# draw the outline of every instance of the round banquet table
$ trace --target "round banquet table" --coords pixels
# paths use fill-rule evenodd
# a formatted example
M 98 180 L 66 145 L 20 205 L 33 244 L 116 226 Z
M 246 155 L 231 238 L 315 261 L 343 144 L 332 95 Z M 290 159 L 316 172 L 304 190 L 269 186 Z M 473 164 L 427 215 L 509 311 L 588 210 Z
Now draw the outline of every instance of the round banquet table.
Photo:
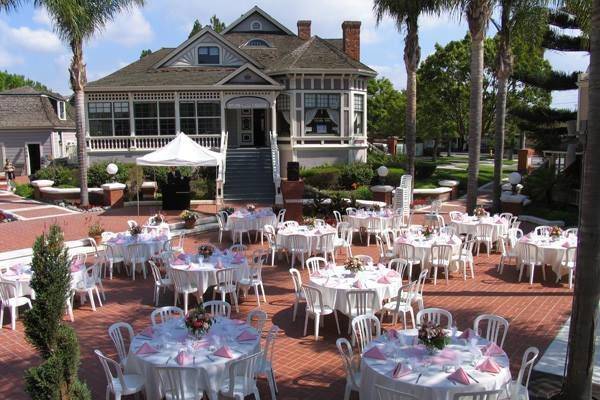
M 196 372 L 199 389 L 208 392 L 210 400 L 217 400 L 219 389 L 228 375 L 228 365 L 230 361 L 260 351 L 260 338 L 257 331 L 242 321 L 232 320 L 221 317 L 216 317 L 214 325 L 210 328 L 209 333 L 199 340 L 187 332 L 182 319 L 172 319 L 161 325 L 155 326 L 150 334 L 141 333 L 135 336 L 131 342 L 130 351 L 126 361 L 125 372 L 139 374 L 145 378 L 145 390 L 146 398 L 152 400 L 159 400 L 164 397 L 157 368 L 162 367 L 176 368 L 180 367 L 186 369 L 183 380 L 184 385 L 193 381 Z M 228 346 L 232 352 L 233 358 L 225 358 L 212 354 L 222 346 Z M 253 340 L 241 341 L 236 339 L 244 330 L 257 337 Z M 153 347 L 154 353 L 136 354 L 145 343 Z M 188 360 L 181 365 L 177 362 L 177 357 L 180 351 L 184 351 Z M 192 389 L 188 387 L 187 394 Z
M 292 227 L 284 228 L 277 231 L 276 242 L 279 248 L 289 250 L 291 246 L 290 236 L 298 234 L 302 234 L 308 237 L 309 243 L 309 247 L 311 250 L 311 254 L 315 252 L 319 244 L 320 238 L 325 234 L 337 233 L 336 229 L 329 225 L 324 225 L 326 226 L 317 227 L 310 229 L 306 226 Z
M 235 281 L 239 279 L 241 270 L 244 268 L 248 268 L 247 260 L 245 257 L 241 262 L 237 262 L 231 258 L 225 257 L 221 257 L 221 264 L 216 257 L 211 257 L 210 259 L 199 262 L 193 262 L 187 263 L 186 261 L 178 259 L 170 263 L 170 268 L 182 271 L 186 274 L 188 281 L 194 283 L 198 290 L 197 296 L 202 296 L 209 287 L 217 285 L 216 273 L 218 269 L 235 269 Z
M 277 226 L 277 217 L 270 208 L 263 208 L 251 213 L 244 209 L 237 210 L 227 217 L 226 229 L 232 231 L 262 231 L 264 225 L 268 225 Z
M 421 268 L 428 269 L 429 267 L 429 263 L 430 251 L 433 244 L 447 245 L 445 244 L 452 245 L 452 254 L 456 255 L 460 254 L 460 248 L 462 243 L 461 238 L 455 235 L 451 237 L 445 236 L 431 235 L 429 239 L 410 234 L 406 237 L 399 237 L 394 244 L 394 251 L 397 255 L 399 251 L 399 245 L 402 243 L 412 244 L 415 248 L 415 257 L 421 261 Z M 451 265 L 450 270 L 454 272 L 458 270 L 459 267 Z
M 381 228 L 384 229 L 389 228 L 393 228 L 394 213 L 386 211 L 363 211 L 359 210 L 356 214 L 352 215 L 347 215 L 347 220 L 353 230 L 359 230 L 362 228 L 366 229 L 369 225 L 370 220 L 377 219 L 381 220 Z
M 496 216 L 492 217 L 477 218 L 472 216 L 463 215 L 462 219 L 450 221 L 452 225 L 456 226 L 458 234 L 465 234 L 476 235 L 477 225 L 484 224 L 491 224 L 494 228 L 492 231 L 492 241 L 496 242 L 500 236 L 504 236 L 508 233 L 509 225 L 509 221 L 500 218 Z
M 554 273 L 558 276 L 569 272 L 567 270 L 560 271 L 560 264 L 565 254 L 568 247 L 577 247 L 577 237 L 565 238 L 560 238 L 557 240 L 552 240 L 548 238 L 534 236 L 530 234 L 522 237 L 517 243 L 516 247 L 517 251 L 517 254 L 520 254 L 520 249 L 527 243 L 535 244 L 538 248 L 538 256 L 542 264 L 550 265 Z
M 328 306 L 347 315 L 349 314 L 347 298 L 347 293 L 356 290 L 374 290 L 377 295 L 375 312 L 380 310 L 384 299 L 396 296 L 399 288 L 402 286 L 402 279 L 397 273 L 383 266 L 374 266 L 359 272 L 355 275 L 345 270 L 344 266 L 337 266 L 332 269 L 322 269 L 320 273 L 322 277 L 311 275 L 310 280 L 310 285 L 317 288 L 321 291 L 324 305 Z M 378 280 L 386 275 L 389 283 L 379 283 Z M 362 288 L 356 287 L 356 281 L 360 281 Z
M 168 235 L 156 235 L 144 233 L 137 235 L 137 237 L 132 236 L 127 233 L 119 233 L 118 235 L 104 242 L 106 246 L 110 246 L 115 256 L 119 256 L 123 257 L 128 261 L 125 249 L 129 246 L 136 244 L 142 244 L 145 254 L 148 259 L 163 250 L 165 243 L 169 241 Z
M 10 282 L 15 284 L 17 292 L 17 296 L 26 296 L 28 295 L 35 299 L 35 294 L 29 285 L 33 276 L 33 272 L 29 265 L 22 265 L 20 266 L 13 266 L 0 276 L 0 281 Z M 74 288 L 84 281 L 85 266 L 81 267 L 73 267 L 71 270 L 71 287 Z
M 511 380 L 508 357 L 504 352 L 500 355 L 492 357 L 501 369 L 497 374 L 479 371 L 475 367 L 486 359 L 481 354 L 481 347 L 490 342 L 482 338 L 476 338 L 476 347 L 471 347 L 466 340 L 458 339 L 460 332 L 457 332 L 457 336 L 443 351 L 431 356 L 423 345 L 414 346 L 405 344 L 416 342 L 417 330 L 409 330 L 405 333 L 401 331 L 398 339 L 388 339 L 387 335 L 382 335 L 373 341 L 366 347 L 361 360 L 361 376 L 360 399 L 377 399 L 375 385 L 379 385 L 398 391 L 412 395 L 421 400 L 452 400 L 455 393 L 499 390 L 504 389 Z M 447 378 L 458 366 L 462 367 L 469 376 L 470 384 L 454 383 Z M 412 365 L 412 373 L 396 378 L 392 378 L 392 372 L 398 363 Z M 376 345 L 385 356 L 385 360 L 374 359 L 364 355 Z M 445 373 L 444 367 L 450 368 Z

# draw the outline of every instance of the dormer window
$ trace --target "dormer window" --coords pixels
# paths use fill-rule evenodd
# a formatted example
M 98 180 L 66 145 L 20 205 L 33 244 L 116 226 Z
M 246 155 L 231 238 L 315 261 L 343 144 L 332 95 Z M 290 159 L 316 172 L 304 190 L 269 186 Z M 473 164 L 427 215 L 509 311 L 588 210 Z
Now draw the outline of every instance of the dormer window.
M 245 46 L 250 47 L 270 47 L 268 43 L 264 40 L 260 39 L 252 39 L 248 41 Z
M 66 113 L 65 102 L 63 101 L 58 101 L 57 104 L 57 110 L 58 118 L 61 120 L 66 120 Z
M 253 21 L 251 24 L 251 30 L 256 31 L 262 30 L 262 25 L 260 21 Z
M 215 46 L 202 46 L 198 48 L 198 64 L 220 64 L 220 51 L 219 47 Z

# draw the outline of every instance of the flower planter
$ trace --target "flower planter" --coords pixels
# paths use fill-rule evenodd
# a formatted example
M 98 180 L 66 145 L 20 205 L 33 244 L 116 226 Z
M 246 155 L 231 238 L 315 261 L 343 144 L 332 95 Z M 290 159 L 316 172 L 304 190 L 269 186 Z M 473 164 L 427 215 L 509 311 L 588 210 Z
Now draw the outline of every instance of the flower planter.
M 185 229 L 193 229 L 195 227 L 196 221 L 197 220 L 186 220 L 185 222 L 184 220 L 184 225 Z

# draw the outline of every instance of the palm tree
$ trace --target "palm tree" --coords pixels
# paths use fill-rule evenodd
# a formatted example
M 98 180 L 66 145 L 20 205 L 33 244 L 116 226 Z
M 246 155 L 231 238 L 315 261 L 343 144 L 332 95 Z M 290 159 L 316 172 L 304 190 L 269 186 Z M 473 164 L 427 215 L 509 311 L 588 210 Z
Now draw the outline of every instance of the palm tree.
M 471 48 L 470 75 L 471 79 L 469 113 L 469 136 L 468 143 L 469 151 L 466 212 L 472 213 L 477 204 L 478 180 L 482 126 L 483 100 L 483 75 L 484 53 L 484 42 L 495 0 L 459 0 L 454 3 L 464 12 L 467 20 L 471 37 Z
M 405 128 L 405 141 L 407 153 L 407 173 L 414 176 L 415 162 L 416 134 L 417 90 L 417 70 L 420 60 L 420 50 L 418 35 L 418 19 L 421 14 L 439 14 L 444 8 L 448 1 L 436 0 L 374 0 L 374 10 L 378 25 L 386 14 L 394 19 L 399 30 L 406 29 L 404 53 L 404 59 L 407 75 L 407 98 Z
M 508 81 L 513 71 L 513 56 L 511 46 L 513 35 L 525 35 L 530 40 L 536 39 L 540 40 L 544 31 L 547 27 L 542 7 L 549 2 L 542 0 L 500 0 L 500 23 L 491 20 L 498 30 L 498 43 L 495 72 L 497 88 L 495 114 L 495 137 L 493 191 L 493 207 L 496 212 L 500 211 L 501 181 L 503 165 L 507 93 Z
M 80 197 L 81 206 L 89 206 L 87 178 L 86 129 L 85 125 L 84 88 L 87 82 L 86 73 L 86 68 L 83 57 L 83 43 L 99 31 L 120 12 L 134 5 L 143 5 L 145 0 L 32 0 L 33 4 L 37 7 L 45 7 L 53 23 L 54 29 L 62 40 L 66 42 L 73 54 L 69 68 L 71 87 L 74 93 L 76 117 L 76 128 L 81 196 Z M 22 3 L 18 0 L 0 0 L 0 9 L 12 10 Z

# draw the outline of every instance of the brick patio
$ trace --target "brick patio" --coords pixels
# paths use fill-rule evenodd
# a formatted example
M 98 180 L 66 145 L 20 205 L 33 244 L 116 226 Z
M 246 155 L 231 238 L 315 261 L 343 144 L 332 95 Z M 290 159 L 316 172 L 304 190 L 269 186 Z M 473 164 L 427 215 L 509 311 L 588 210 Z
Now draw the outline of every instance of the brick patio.
M 493 313 L 504 316 L 511 324 L 505 347 L 510 357 L 513 373 L 517 372 L 523 352 L 528 346 L 537 346 L 543 351 L 549 344 L 560 326 L 569 315 L 571 304 L 571 293 L 566 286 L 553 284 L 552 273 L 548 270 L 548 281 L 543 283 L 537 280 L 532 288 L 526 283 L 518 283 L 514 267 L 506 267 L 502 276 L 495 271 L 499 255 L 476 257 L 476 279 L 464 281 L 456 273 L 447 285 L 441 281 L 436 287 L 429 283 L 425 287 L 425 307 L 444 307 L 453 313 L 460 330 L 469 326 L 479 313 Z M 335 347 L 337 335 L 333 318 L 326 318 L 325 327 L 322 331 L 322 340 L 315 343 L 309 323 L 309 336 L 302 337 L 304 313 L 301 309 L 295 324 L 290 320 L 293 301 L 292 284 L 285 260 L 283 256 L 275 267 L 266 266 L 263 275 L 268 302 L 263 308 L 267 311 L 272 322 L 281 328 L 281 334 L 276 341 L 274 361 L 280 399 L 320 399 L 341 397 L 345 381 L 344 372 Z M 80 343 L 82 360 L 81 375 L 91 388 L 94 398 L 103 397 L 106 383 L 99 364 L 93 354 L 95 348 L 114 356 L 115 352 L 106 332 L 111 323 L 126 320 L 137 331 L 150 324 L 149 315 L 153 309 L 151 279 L 133 281 L 118 275 L 113 281 L 106 280 L 107 303 L 95 313 L 86 305 L 75 310 L 75 327 Z M 26 368 L 39 363 L 39 358 L 24 339 L 23 326 L 19 320 L 16 331 L 10 331 L 5 318 L 4 327 L 0 332 L 0 398 L 25 399 L 22 375 Z M 26 221 L 0 225 L 0 250 L 6 250 L 30 245 L 32 238 L 53 221 Z M 84 236 L 85 229 L 79 216 L 68 216 L 59 221 L 66 231 L 67 240 Z M 107 229 L 124 230 L 125 215 L 112 215 L 101 218 Z M 197 243 L 207 241 L 218 242 L 214 233 L 186 239 L 186 250 L 191 251 Z M 244 317 L 256 304 L 252 295 L 241 304 L 240 317 Z M 376 254 L 376 246 L 364 247 L 357 242 L 353 249 L 354 254 Z M 259 383 L 262 395 L 269 398 L 266 381 L 262 378 Z M 172 305 L 172 294 L 161 298 L 161 305 Z M 347 319 L 341 316 L 342 333 L 347 326 Z M 391 327 L 389 318 L 383 328 Z M 253 244 L 250 250 L 261 246 Z M 308 279 L 307 274 L 303 272 L 304 280 Z

